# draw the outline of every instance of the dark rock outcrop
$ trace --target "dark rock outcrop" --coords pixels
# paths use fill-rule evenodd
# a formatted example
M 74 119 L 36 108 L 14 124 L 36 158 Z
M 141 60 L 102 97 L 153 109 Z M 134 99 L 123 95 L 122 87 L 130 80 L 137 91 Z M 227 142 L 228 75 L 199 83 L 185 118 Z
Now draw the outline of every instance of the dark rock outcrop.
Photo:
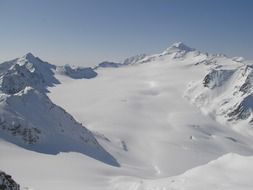
M 13 177 L 9 175 L 4 172 L 0 171 L 0 190 L 20 190 L 20 188 L 19 184 L 16 183 L 12 178 Z

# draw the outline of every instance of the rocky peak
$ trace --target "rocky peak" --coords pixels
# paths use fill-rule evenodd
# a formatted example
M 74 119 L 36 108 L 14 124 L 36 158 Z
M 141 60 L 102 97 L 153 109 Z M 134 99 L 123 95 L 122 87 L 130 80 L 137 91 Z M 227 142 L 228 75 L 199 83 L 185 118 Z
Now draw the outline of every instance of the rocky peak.
M 13 177 L 9 175 L 4 172 L 0 171 L 0 189 L 3 190 L 20 190 L 20 186 L 11 178 Z
M 164 54 L 179 52 L 183 52 L 181 51 L 186 52 L 195 51 L 195 49 L 188 46 L 181 42 L 178 42 L 173 44 L 162 53 Z

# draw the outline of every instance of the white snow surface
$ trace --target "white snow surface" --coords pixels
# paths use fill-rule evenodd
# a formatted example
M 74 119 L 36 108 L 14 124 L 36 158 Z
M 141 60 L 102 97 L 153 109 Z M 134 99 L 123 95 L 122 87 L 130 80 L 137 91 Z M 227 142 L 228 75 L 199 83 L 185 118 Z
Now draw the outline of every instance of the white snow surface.
M 239 72 L 244 63 L 242 59 L 238 61 L 220 54 L 212 55 L 200 52 L 181 43 L 176 43 L 161 54 L 146 56 L 133 65 L 116 68 L 98 68 L 96 78 L 77 80 L 56 73 L 55 77 L 61 83 L 56 86 L 48 88 L 48 95 L 52 102 L 61 106 L 79 122 L 84 124 L 88 129 L 92 131 L 98 142 L 120 164 L 119 168 L 97 160 L 78 151 L 64 152 L 54 155 L 25 149 L 4 140 L 0 140 L 0 169 L 14 176 L 16 181 L 25 187 L 36 190 L 76 189 L 107 190 L 183 190 L 222 189 L 250 189 L 253 185 L 250 175 L 253 171 L 253 158 L 252 137 L 249 131 L 249 124 L 240 124 L 246 120 L 235 123 L 246 130 L 234 130 L 233 123 L 231 125 L 216 119 L 211 112 L 212 104 L 198 104 L 194 97 L 204 92 L 207 97 L 212 96 L 216 100 L 217 94 L 222 92 L 225 96 L 230 95 L 228 81 L 232 78 L 239 83 L 240 79 L 234 77 L 234 73 Z M 202 82 L 210 71 L 213 80 L 205 87 Z M 235 98 L 240 103 L 241 99 Z M 204 99 L 205 102 L 210 99 Z
M 193 169 L 186 171 L 184 174 L 167 178 L 155 179 L 142 179 L 131 177 L 117 177 L 111 181 L 112 189 L 123 190 L 199 190 L 203 189 L 208 190 L 251 190 L 253 186 L 251 175 L 253 171 L 253 164 L 252 166 L 253 157 L 246 157 L 235 154 L 230 153 L 219 158 L 205 165 L 197 167 Z

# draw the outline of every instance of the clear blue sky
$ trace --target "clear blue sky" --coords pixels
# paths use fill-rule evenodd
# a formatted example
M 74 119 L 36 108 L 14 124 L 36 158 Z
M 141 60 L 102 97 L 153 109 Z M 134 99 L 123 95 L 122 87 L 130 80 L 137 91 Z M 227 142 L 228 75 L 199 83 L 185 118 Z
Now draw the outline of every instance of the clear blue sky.
M 243 56 L 249 59 L 253 59 L 253 0 L 0 0 L 0 61 L 20 56 L 27 52 L 31 52 L 45 60 L 49 61 L 55 64 L 64 64 L 93 65 L 98 62 L 105 60 L 121 60 L 128 56 L 140 53 L 157 53 L 168 47 L 173 42 L 181 41 L 192 47 L 212 53 L 217 53 L 221 52 L 231 56 Z

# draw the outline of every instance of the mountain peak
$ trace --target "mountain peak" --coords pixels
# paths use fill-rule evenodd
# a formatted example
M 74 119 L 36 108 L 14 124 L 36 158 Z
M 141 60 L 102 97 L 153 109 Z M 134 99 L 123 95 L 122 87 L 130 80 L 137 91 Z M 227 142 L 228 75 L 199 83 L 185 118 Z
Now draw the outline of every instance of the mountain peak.
M 30 52 L 27 53 L 22 57 L 28 60 L 32 60 L 37 58 Z
M 190 47 L 186 45 L 182 42 L 178 42 L 174 43 L 168 48 L 163 52 L 167 54 L 168 53 L 180 52 L 182 51 L 187 52 L 194 51 L 195 49 Z
M 175 49 L 187 51 L 194 51 L 195 49 L 190 47 L 186 45 L 182 42 L 177 42 L 173 44 L 168 48 L 171 49 Z

